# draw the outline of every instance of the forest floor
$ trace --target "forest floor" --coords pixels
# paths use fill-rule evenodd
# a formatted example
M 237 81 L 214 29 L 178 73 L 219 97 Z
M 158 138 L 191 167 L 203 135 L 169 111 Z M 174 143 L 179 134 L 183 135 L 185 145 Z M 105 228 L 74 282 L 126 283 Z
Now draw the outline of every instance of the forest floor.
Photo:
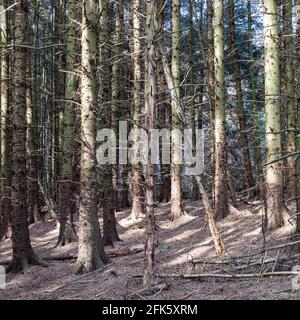
M 146 296 L 135 294 L 142 286 L 142 279 L 136 276 L 141 275 L 143 271 L 143 252 L 112 258 L 112 264 L 103 269 L 85 275 L 77 276 L 73 274 L 75 260 L 51 261 L 50 267 L 33 266 L 24 273 L 15 275 L 10 274 L 6 277 L 8 282 L 5 290 L 0 290 L 0 299 L 123 299 L 132 293 L 131 299 L 244 299 L 300 299 L 300 290 L 292 290 L 292 280 L 294 276 L 286 276 L 248 279 L 231 279 L 205 278 L 200 280 L 176 279 L 160 279 L 168 284 L 168 289 L 159 291 L 151 295 Z M 225 259 L 231 256 L 243 255 L 259 251 L 265 242 L 267 246 L 274 246 L 289 241 L 292 231 L 292 226 L 288 225 L 263 237 L 261 225 L 264 206 L 260 203 L 245 204 L 240 202 L 240 210 L 233 210 L 227 218 L 218 222 L 218 227 L 223 239 L 227 251 L 220 258 L 215 257 L 213 241 L 206 220 L 202 202 L 198 201 L 185 203 L 186 214 L 176 221 L 169 221 L 169 204 L 159 204 L 156 208 L 158 227 L 158 242 L 156 254 L 158 273 L 188 273 L 211 272 L 211 266 L 197 266 L 193 270 L 190 261 L 197 258 L 204 259 Z M 61 254 L 77 254 L 77 243 L 72 243 L 65 246 L 55 248 L 58 233 L 55 221 L 37 222 L 30 226 L 32 244 L 37 253 L 42 257 Z M 119 230 L 120 236 L 124 242 L 119 243 L 120 248 L 144 243 L 145 235 L 145 229 L 130 220 L 130 209 L 117 213 L 119 224 Z M 11 242 L 8 238 L 0 244 L 0 264 L 11 257 Z M 273 252 L 273 256 L 284 254 L 283 250 Z M 300 264 L 300 260 L 294 260 L 293 265 Z M 272 256 L 272 251 L 267 257 Z

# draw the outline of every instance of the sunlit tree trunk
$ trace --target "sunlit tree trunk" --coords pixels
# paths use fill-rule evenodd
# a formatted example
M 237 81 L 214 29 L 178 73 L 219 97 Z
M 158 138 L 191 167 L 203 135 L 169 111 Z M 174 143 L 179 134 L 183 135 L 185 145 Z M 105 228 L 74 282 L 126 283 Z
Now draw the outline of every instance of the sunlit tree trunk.
M 84 0 L 82 3 L 82 59 L 81 92 L 81 133 L 80 137 L 81 143 L 81 155 L 80 164 L 81 168 L 80 177 L 80 188 L 79 221 L 80 230 L 79 231 L 79 247 L 75 273 L 87 273 L 102 267 L 108 260 L 103 248 L 103 244 L 100 229 L 97 212 L 97 207 L 96 188 L 97 184 L 96 173 L 96 161 L 95 157 L 96 137 L 95 126 L 96 122 L 95 113 L 96 91 L 95 63 L 96 53 L 96 28 L 98 19 L 97 10 L 97 0 Z
M 266 160 L 268 164 L 266 167 L 266 226 L 270 229 L 276 228 L 284 225 L 283 212 L 284 209 L 283 204 L 283 178 L 281 162 L 277 160 L 281 157 L 282 149 L 281 136 L 280 101 L 280 60 L 279 35 L 278 12 L 277 0 L 264 0 L 264 49 L 265 65 L 264 69 L 265 77 L 265 111 L 266 143 Z
M 227 168 L 226 143 L 225 106 L 225 96 L 224 87 L 225 83 L 224 64 L 224 7 L 223 0 L 214 0 L 214 48 L 215 58 L 214 62 L 215 80 L 215 173 L 214 185 L 215 193 L 215 199 L 214 214 L 217 219 L 223 218 L 228 215 L 228 200 L 226 168 Z
M 133 17 L 133 62 L 134 74 L 133 93 L 134 115 L 134 120 L 133 127 L 137 130 L 141 128 L 141 122 L 142 84 L 141 57 L 141 29 L 140 14 L 141 10 L 140 5 L 140 0 L 134 0 L 132 5 Z M 133 220 L 139 218 L 143 211 L 142 203 L 141 182 L 141 164 L 133 164 L 132 169 L 132 209 L 131 216 Z M 139 139 L 137 134 L 134 139 L 134 144 L 136 149 L 137 157 L 140 151 Z
M 249 50 L 249 67 L 251 91 L 251 110 L 253 119 L 254 129 L 254 143 L 253 141 L 255 162 L 257 169 L 257 178 L 259 190 L 261 195 L 263 194 L 263 178 L 262 165 L 261 154 L 260 137 L 259 128 L 260 130 L 259 118 L 259 114 L 257 98 L 256 92 L 257 88 L 255 79 L 254 66 L 254 60 L 252 44 L 253 46 L 252 23 L 252 17 L 251 0 L 248 0 L 247 6 L 248 12 L 248 34 L 249 40 L 248 38 Z
M 284 85 L 285 97 L 285 103 L 287 111 L 287 145 L 286 149 L 287 153 L 294 153 L 296 150 L 296 121 L 297 117 L 296 106 L 294 102 L 294 79 L 293 62 L 292 51 L 293 41 L 292 34 L 293 36 L 292 19 L 292 0 L 285 0 L 284 3 L 285 6 L 284 11 L 284 30 L 285 68 L 285 81 Z M 287 194 L 290 199 L 295 199 L 297 195 L 296 163 L 295 159 L 296 158 L 292 156 L 287 158 Z
M 177 106 L 174 100 L 171 102 L 172 112 L 172 122 L 171 145 L 172 153 L 171 162 L 171 216 L 172 220 L 180 217 L 183 213 L 182 204 L 181 181 L 181 164 L 180 166 L 178 156 L 178 152 L 175 151 L 181 146 L 182 142 L 178 134 L 178 130 L 181 129 L 181 122 L 176 111 Z M 180 28 L 180 10 L 181 0 L 173 0 L 172 11 L 172 66 L 171 68 L 175 86 L 177 97 L 180 97 Z

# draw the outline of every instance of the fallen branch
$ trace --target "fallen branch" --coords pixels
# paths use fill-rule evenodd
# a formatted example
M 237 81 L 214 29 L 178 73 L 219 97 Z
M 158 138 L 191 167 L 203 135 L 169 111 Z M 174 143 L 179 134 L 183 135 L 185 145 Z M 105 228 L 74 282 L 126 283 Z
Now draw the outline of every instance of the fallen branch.
M 231 279 L 252 278 L 268 277 L 277 276 L 284 276 L 299 275 L 300 273 L 299 271 L 280 271 L 276 272 L 255 273 L 241 274 L 232 274 L 234 273 L 226 274 L 209 273 L 191 274 L 179 274 L 175 273 L 165 274 L 155 274 L 156 277 L 161 278 L 174 278 L 191 279 L 212 278 L 222 278 Z
M 115 248 L 105 249 L 106 254 L 110 257 L 119 257 L 138 253 L 144 251 L 144 246 L 143 244 L 139 244 L 128 248 L 129 247 L 121 248 Z M 43 260 L 54 261 L 60 261 L 77 259 L 77 254 L 60 254 L 58 255 L 54 255 L 43 257 L 42 258 Z M 0 264 L 5 265 L 9 264 L 12 260 L 4 260 L 6 261 L 1 261 Z
M 211 260 L 195 259 L 191 261 L 191 263 L 196 264 L 205 264 L 203 263 L 210 264 L 226 264 L 233 263 L 235 259 L 236 261 L 237 262 L 245 258 L 249 258 L 258 255 L 263 254 L 266 252 L 284 248 L 290 246 L 297 245 L 295 244 L 300 244 L 300 240 L 297 241 L 268 248 L 265 249 L 258 252 L 245 255 L 232 257 L 227 260 L 215 261 Z
M 196 176 L 196 180 L 198 185 L 199 191 L 201 193 L 203 202 L 207 217 L 207 221 L 209 225 L 210 231 L 214 242 L 216 254 L 218 257 L 223 252 L 224 248 L 224 244 L 221 237 L 216 225 L 214 218 L 212 209 L 209 200 L 208 196 L 201 182 L 201 178 L 198 176 Z
M 271 258 L 264 260 L 251 263 L 245 264 L 231 268 L 231 271 L 235 271 L 242 270 L 248 268 L 257 266 L 261 266 L 265 264 L 275 263 L 275 264 L 288 260 L 296 259 L 296 258 L 300 257 L 300 254 L 295 254 L 297 255 L 286 257 L 278 258 L 278 256 L 275 257 L 277 258 Z M 217 273 L 223 271 L 227 271 L 225 270 L 217 270 L 213 272 Z
M 208 225 L 215 244 L 216 255 L 218 256 L 221 255 L 224 249 L 224 244 L 216 225 L 212 209 L 209 201 L 208 196 L 201 182 L 201 180 L 199 176 L 197 176 L 196 179 L 200 193 L 201 193 L 204 206 L 206 212 Z

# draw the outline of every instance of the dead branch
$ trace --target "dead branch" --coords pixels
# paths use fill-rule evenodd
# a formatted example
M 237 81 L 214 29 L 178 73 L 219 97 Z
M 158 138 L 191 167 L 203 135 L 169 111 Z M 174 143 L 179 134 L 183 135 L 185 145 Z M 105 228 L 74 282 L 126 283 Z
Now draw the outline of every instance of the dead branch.
M 221 261 L 217 261 L 198 259 L 192 260 L 191 263 L 196 264 L 205 264 L 203 263 L 210 264 L 227 264 L 234 263 L 234 261 L 238 262 L 238 261 L 243 259 L 246 258 L 254 257 L 254 256 L 263 254 L 270 251 L 281 249 L 286 247 L 293 246 L 300 243 L 300 240 L 297 241 L 288 243 L 272 247 L 268 248 L 265 248 L 265 249 L 258 252 L 240 256 L 231 257 L 230 259 Z
M 254 278 L 266 277 L 279 276 L 284 276 L 299 275 L 300 273 L 299 271 L 280 271 L 276 272 L 255 273 L 241 274 L 232 274 L 234 273 L 226 274 L 209 273 L 189 274 L 181 274 L 177 273 L 163 274 L 155 274 L 156 277 L 161 278 L 174 278 L 191 279 L 212 278 L 220 278 L 233 279 Z
M 144 251 L 144 246 L 143 244 L 139 244 L 131 247 L 117 248 L 113 248 L 105 249 L 106 254 L 110 257 L 119 257 L 138 253 Z M 77 254 L 58 254 L 60 255 L 55 255 L 47 256 L 42 258 L 43 260 L 54 261 L 61 261 L 68 260 L 77 259 Z M 0 264 L 5 265 L 9 264 L 12 260 L 5 260 L 0 262 Z
M 214 241 L 216 254 L 218 257 L 223 252 L 224 248 L 224 244 L 221 237 L 216 225 L 214 218 L 212 209 L 209 200 L 208 196 L 201 182 L 201 178 L 197 175 L 196 179 L 200 193 L 201 193 L 205 210 L 207 215 L 207 219 L 211 233 L 212 236 Z

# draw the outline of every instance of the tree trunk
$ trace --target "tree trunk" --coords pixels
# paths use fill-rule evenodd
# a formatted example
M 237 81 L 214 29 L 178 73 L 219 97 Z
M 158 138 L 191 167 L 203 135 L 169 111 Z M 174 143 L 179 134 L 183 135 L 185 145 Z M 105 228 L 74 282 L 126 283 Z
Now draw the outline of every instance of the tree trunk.
M 119 209 L 118 196 L 118 165 L 113 163 L 112 168 L 107 166 L 103 169 L 104 179 L 102 188 L 104 197 L 103 202 L 103 235 L 104 245 L 109 245 L 114 246 L 114 242 L 120 241 L 117 230 L 116 223 L 115 212 Z M 115 45 L 117 46 L 117 50 L 114 63 L 112 69 L 112 98 L 113 104 L 111 110 L 107 110 L 108 115 L 107 124 L 117 132 L 118 124 L 118 103 L 119 95 L 120 59 L 122 16 L 122 12 L 123 8 L 122 4 L 116 4 L 115 35 Z M 102 12 L 101 17 L 102 32 L 108 32 L 108 27 L 103 25 L 107 22 L 107 9 L 107 5 L 106 1 L 102 1 L 101 4 L 102 8 L 100 12 Z M 105 94 L 101 97 L 108 100 L 104 102 L 109 102 L 108 94 Z M 107 61 L 100 61 L 103 65 L 107 63 Z M 107 85 L 107 81 L 104 81 L 103 85 Z M 108 76 L 103 74 L 103 77 Z M 106 52 L 102 51 L 104 55 Z
M 166 86 L 163 66 L 161 59 L 157 63 L 157 85 L 158 89 L 157 98 L 157 102 L 158 114 L 157 118 L 158 124 L 159 129 L 163 129 L 170 125 L 170 111 L 168 106 L 166 102 L 166 94 L 165 96 Z M 170 168 L 170 164 L 166 163 L 167 164 L 163 163 L 162 158 L 162 140 L 160 144 L 160 196 L 159 200 L 162 202 L 169 202 L 171 197 L 171 189 Z M 163 34 L 165 14 L 164 10 L 165 0 L 160 0 L 159 4 L 157 7 L 160 14 L 157 16 L 159 32 Z
M 297 35 L 296 40 L 296 58 L 295 65 L 295 91 L 294 89 L 295 96 L 297 116 L 297 124 L 296 122 L 298 132 L 299 132 L 300 128 L 300 0 L 296 0 L 296 16 L 297 20 L 296 35 Z M 296 226 L 295 237 L 300 239 L 300 215 L 297 215 L 296 222 Z M 299 182 L 300 174 L 300 157 L 297 157 L 296 162 L 296 171 L 297 179 Z M 297 135 L 296 144 L 298 153 L 300 149 L 300 138 L 299 133 Z M 297 212 L 300 212 L 300 198 L 298 198 L 296 203 L 297 205 Z M 300 196 L 299 192 L 300 188 L 298 188 L 297 193 L 297 197 Z M 300 248 L 299 249 L 300 252 Z
M 181 166 L 179 162 L 178 155 L 178 150 L 181 148 L 182 142 L 178 133 L 181 128 L 181 122 L 176 111 L 178 102 L 171 100 L 172 114 L 172 124 L 171 143 L 172 157 L 171 164 L 171 216 L 172 220 L 179 218 L 183 214 L 182 203 L 181 180 Z M 179 100 L 180 97 L 180 12 L 181 0 L 173 0 L 172 11 L 172 65 L 171 69 L 175 87 L 174 89 Z
M 97 4 L 97 0 L 84 0 L 82 4 L 82 64 L 81 87 L 81 155 L 80 163 L 81 165 L 80 184 L 79 224 L 80 228 L 79 233 L 79 246 L 78 257 L 75 270 L 76 274 L 90 272 L 103 266 L 108 260 L 103 248 L 103 243 L 101 235 L 97 212 L 96 185 L 97 187 L 95 150 L 96 144 L 95 126 L 96 122 L 95 116 L 96 88 L 95 70 L 96 40 Z
M 141 5 L 140 0 L 134 0 L 132 5 L 133 17 L 133 55 L 134 81 L 133 86 L 134 122 L 133 127 L 136 131 L 141 128 L 141 111 L 142 95 L 141 97 L 142 89 L 142 83 L 141 60 L 141 33 L 140 10 L 141 10 L 140 5 Z M 131 215 L 132 219 L 138 219 L 143 212 L 141 182 L 141 163 L 137 163 L 132 165 L 132 184 L 131 188 L 132 196 L 132 208 Z M 139 138 L 137 134 L 134 138 L 134 142 L 135 150 L 137 158 L 139 158 L 140 149 L 139 146 Z
M 261 197 L 264 193 L 262 163 L 261 157 L 260 136 L 259 130 L 260 132 L 259 113 L 257 100 L 256 89 L 257 91 L 256 85 L 254 69 L 254 61 L 252 45 L 253 41 L 252 36 L 252 19 L 251 0 L 248 0 L 248 30 L 249 54 L 250 66 L 249 64 L 250 71 L 251 97 L 251 109 L 253 116 L 254 122 L 253 120 L 254 128 L 254 143 L 253 141 L 255 163 L 257 168 L 257 179 L 260 193 Z
M 215 191 L 215 201 L 214 212 L 215 218 L 220 219 L 225 218 L 228 214 L 228 199 L 226 170 L 227 166 L 226 146 L 225 106 L 225 102 L 224 81 L 225 83 L 224 66 L 224 9 L 223 0 L 215 0 L 214 5 L 214 46 L 215 58 L 214 62 L 215 78 L 215 173 L 214 185 Z
M 285 68 L 285 80 L 284 84 L 285 98 L 284 100 L 287 111 L 287 145 L 286 150 L 287 154 L 296 152 L 296 120 L 297 118 L 296 105 L 294 101 L 294 78 L 292 50 L 293 42 L 292 33 L 293 35 L 292 20 L 292 0 L 285 0 L 284 7 L 284 30 Z M 293 199 L 297 198 L 297 189 L 296 166 L 296 162 L 295 157 L 287 157 L 287 194 L 288 198 Z
M 266 228 L 273 229 L 284 225 L 283 213 L 284 207 L 282 166 L 280 161 L 276 161 L 281 157 L 282 150 L 281 135 L 280 102 L 280 59 L 279 36 L 278 11 L 277 0 L 264 0 L 264 39 L 265 61 L 265 99 L 266 153 L 266 163 L 273 162 L 266 166 Z
M 63 127 L 61 173 L 59 184 L 59 198 L 60 202 L 59 225 L 59 233 L 57 245 L 64 245 L 77 239 L 74 230 L 73 221 L 72 202 L 75 201 L 73 194 L 74 190 L 73 175 L 74 166 L 73 162 L 75 146 L 74 145 L 75 107 L 74 103 L 75 95 L 75 77 L 73 71 L 75 67 L 76 59 L 76 26 L 74 21 L 76 20 L 76 0 L 72 0 L 67 3 L 68 18 L 66 40 L 66 68 L 68 71 L 65 77 L 65 102 L 63 108 Z
M 30 69 L 31 61 L 28 57 L 27 73 L 26 94 L 27 116 L 27 148 L 28 182 L 28 220 L 29 224 L 39 221 L 44 219 L 41 209 L 40 196 L 39 192 L 38 177 L 38 169 L 36 155 L 37 150 L 36 137 L 37 124 L 36 119 L 36 105 L 33 105 L 32 101 L 31 74 Z
M 10 203 L 10 190 L 11 176 L 10 159 L 11 147 L 10 116 L 8 106 L 8 93 L 9 83 L 8 78 L 9 62 L 7 53 L 6 55 L 8 40 L 8 35 L 7 14 L 3 13 L 0 17 L 1 46 L 2 44 L 1 53 L 1 75 L 0 90 L 1 94 L 0 109 L 0 135 L 1 139 L 0 152 L 1 157 L 0 162 L 0 170 L 1 168 L 0 177 L 0 194 L 1 198 L 0 203 L 0 242 L 6 233 L 9 221 Z M 5 9 L 6 2 L 2 0 L 0 3 L 0 10 L 2 13 Z
M 210 147 L 211 158 L 212 176 L 215 177 L 215 146 L 216 142 L 215 139 L 215 102 L 216 98 L 215 95 L 215 82 L 214 49 L 214 38 L 213 15 L 213 4 L 212 0 L 207 0 L 207 37 L 208 49 L 207 56 L 208 54 L 207 61 L 207 69 L 208 75 L 207 73 L 208 95 L 208 100 L 210 111 L 211 118 L 210 123 L 211 149 Z M 215 195 L 214 180 L 212 183 L 213 203 L 213 207 L 214 205 Z
M 239 58 L 238 48 L 235 43 L 237 38 L 235 22 L 235 8 L 234 1 L 230 0 L 228 4 L 228 12 L 230 27 L 229 34 L 230 48 L 231 54 L 230 58 L 232 62 L 233 66 L 233 74 L 235 83 L 236 91 L 236 96 L 237 110 L 239 122 L 240 142 L 242 150 L 243 156 L 243 161 L 244 175 L 246 183 L 246 187 L 249 191 L 249 197 L 255 196 L 255 190 L 253 190 L 254 182 L 252 171 L 248 140 L 247 135 L 247 126 L 244 107 L 243 98 L 243 94 L 241 74 Z
M 28 268 L 30 264 L 38 264 L 41 262 L 34 252 L 31 246 L 27 218 L 27 190 L 26 157 L 26 91 L 27 57 L 28 53 L 27 44 L 28 20 L 29 6 L 28 1 L 22 0 L 15 6 L 14 31 L 15 42 L 14 57 L 14 71 L 13 84 L 14 90 L 13 99 L 12 122 L 12 170 L 13 174 L 12 178 L 11 211 L 12 236 L 13 258 L 12 262 L 8 269 L 9 271 L 18 272 Z
M 156 93 L 155 64 L 154 54 L 155 50 L 156 21 L 156 9 L 154 0 L 147 1 L 147 18 L 146 33 L 147 39 L 146 66 L 146 103 L 145 108 L 146 124 L 146 128 L 148 135 L 148 141 L 149 147 L 151 142 L 151 137 L 154 120 L 154 110 L 156 103 L 155 99 Z M 145 260 L 144 275 L 143 282 L 145 287 L 149 287 L 153 283 L 154 277 L 155 255 L 155 239 L 156 235 L 155 228 L 154 201 L 154 175 L 153 165 L 151 162 L 151 155 L 149 151 L 148 156 L 148 162 L 146 165 L 146 176 L 145 180 L 146 188 L 145 196 L 146 212 L 146 217 L 147 221 L 146 232 Z

